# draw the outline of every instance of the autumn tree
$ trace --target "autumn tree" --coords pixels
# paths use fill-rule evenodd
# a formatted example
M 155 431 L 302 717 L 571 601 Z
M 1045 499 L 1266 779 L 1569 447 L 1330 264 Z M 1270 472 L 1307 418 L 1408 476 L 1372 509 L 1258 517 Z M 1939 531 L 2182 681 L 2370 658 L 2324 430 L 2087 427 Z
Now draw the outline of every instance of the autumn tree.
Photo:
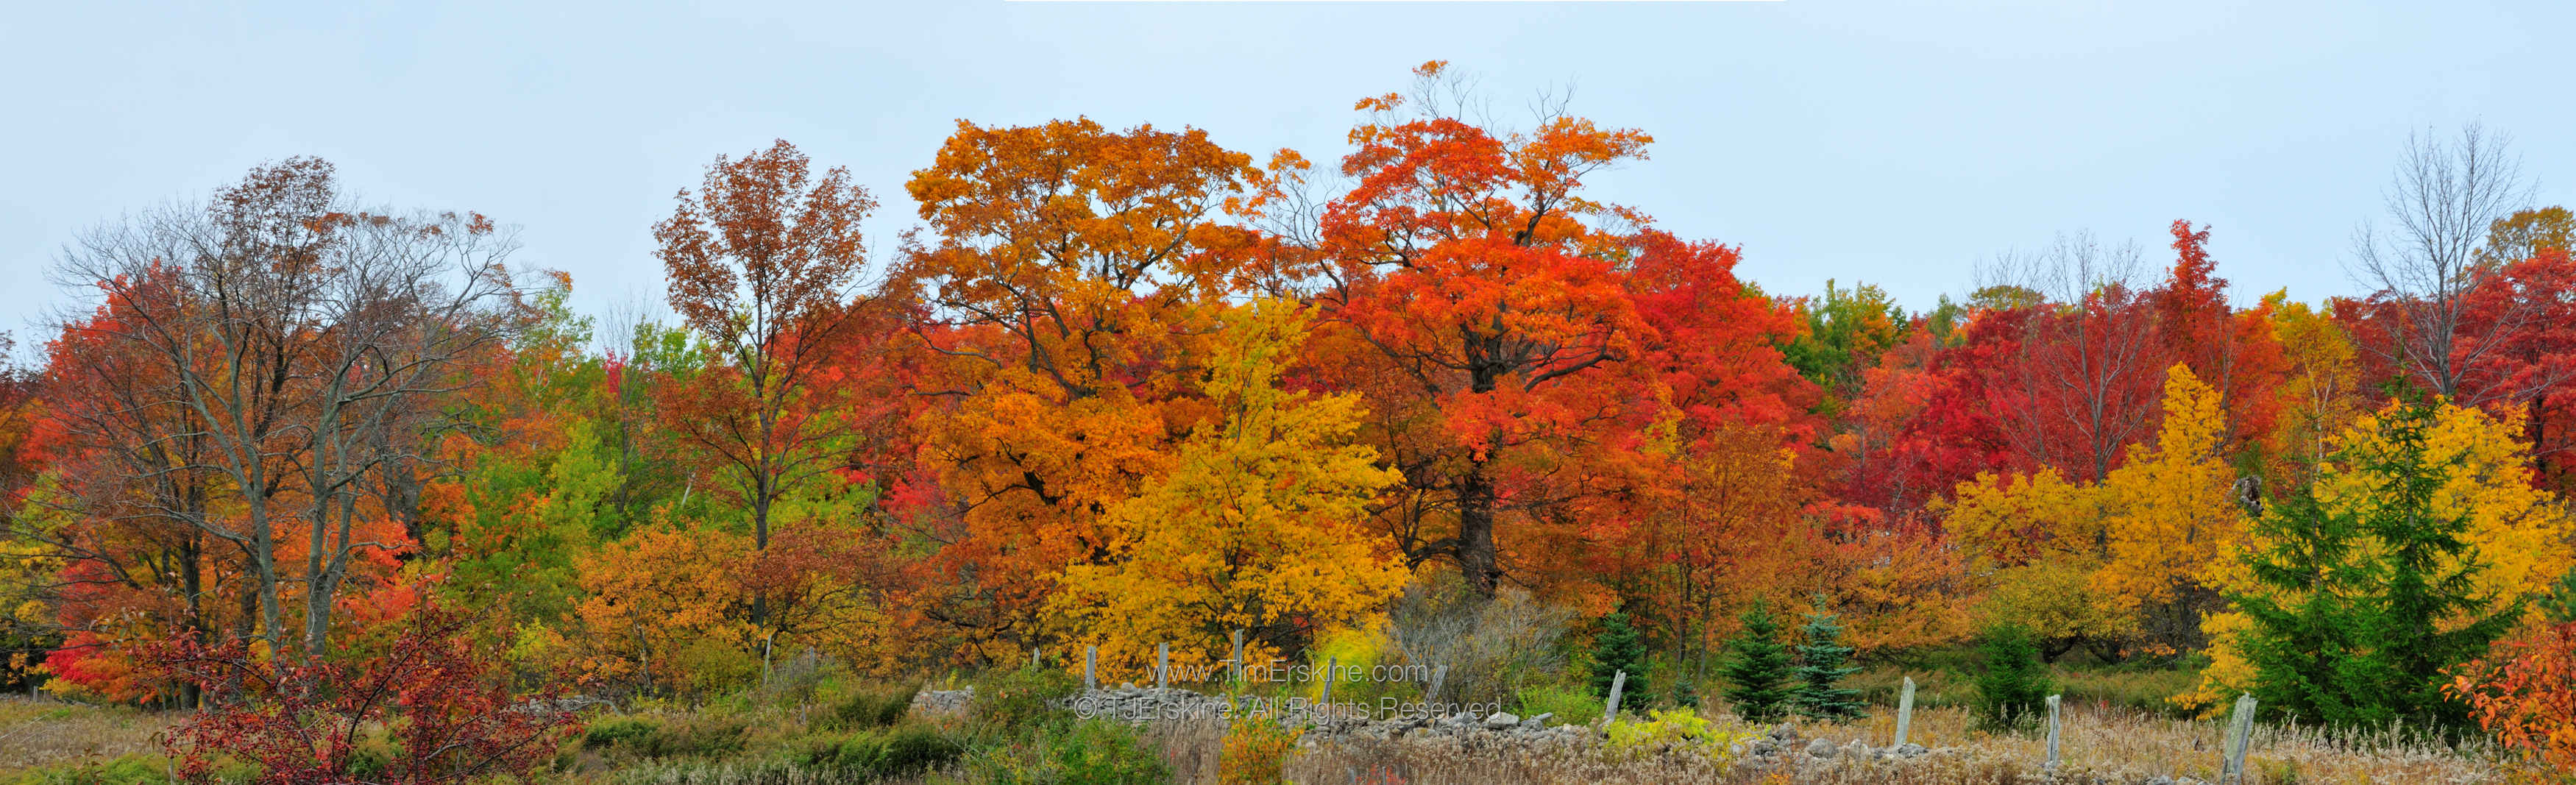
M 404 478 L 419 458 L 427 399 L 466 382 L 450 374 L 455 359 L 490 343 L 508 329 L 510 236 L 479 214 L 390 215 L 348 209 L 327 162 L 300 157 L 258 169 L 202 207 L 174 206 L 86 235 L 55 268 L 59 280 L 100 287 L 110 322 L 65 324 L 67 332 L 110 326 L 95 335 L 161 385 L 165 400 L 137 402 L 179 410 L 161 422 L 185 424 L 173 432 L 128 434 L 129 438 L 201 440 L 201 457 L 187 470 L 212 472 L 240 505 L 221 514 L 179 508 L 160 510 L 243 552 L 252 596 L 243 602 L 257 635 L 282 644 L 287 633 L 285 583 L 302 586 L 302 644 L 310 654 L 325 651 L 336 600 L 358 559 L 379 559 L 408 545 L 404 525 L 417 489 Z M 301 558 L 302 572 L 289 571 L 283 558 Z
M 782 495 L 838 466 L 835 445 L 847 429 L 822 402 L 833 389 L 814 380 L 855 306 L 845 301 L 863 265 L 865 248 L 859 224 L 877 205 L 865 189 L 850 183 L 847 168 L 835 167 L 815 177 L 808 156 L 781 139 L 739 159 L 720 156 L 711 164 L 698 191 L 680 190 L 673 215 L 653 228 L 669 285 L 669 303 L 720 362 L 695 377 L 693 384 L 672 386 L 666 425 L 709 453 L 747 509 L 754 551 L 768 547 L 773 506 Z M 754 595 L 748 612 L 753 625 L 766 624 L 768 598 Z
M 910 512 L 933 520 L 921 538 L 942 544 L 941 563 L 972 581 L 922 608 L 925 619 L 985 639 L 1033 643 L 1034 622 L 1052 585 L 1046 578 L 1074 565 L 1110 565 L 1118 528 L 1105 519 L 1111 509 L 1172 469 L 1175 443 L 1212 414 L 1197 391 L 1237 259 L 1253 235 L 1231 219 L 1250 209 L 1270 179 L 1249 157 L 1214 144 L 1202 130 L 1111 129 L 1081 118 L 1026 127 L 984 127 L 962 121 L 931 164 L 906 184 L 932 234 L 909 239 L 887 291 L 916 310 L 914 342 L 924 356 L 908 381 L 919 400 L 912 423 L 919 467 L 941 493 Z
M 1498 474 L 1516 450 L 1551 439 L 1600 415 L 1606 399 L 1571 393 L 1585 374 L 1632 356 L 1644 326 L 1619 284 L 1624 241 L 1609 228 L 1643 216 L 1583 196 L 1583 178 L 1604 168 L 1642 158 L 1650 137 L 1636 130 L 1600 128 L 1590 121 L 1551 111 L 1526 133 L 1504 133 L 1469 123 L 1444 96 L 1445 63 L 1434 61 L 1417 68 L 1418 88 L 1411 98 L 1392 93 L 1359 101 L 1357 108 L 1372 115 L 1349 134 L 1355 149 L 1340 166 L 1357 184 L 1323 211 L 1321 236 L 1331 267 L 1317 299 L 1330 319 L 1383 359 L 1392 388 L 1405 391 L 1387 411 L 1406 411 L 1434 401 L 1440 415 L 1415 422 L 1441 431 L 1420 443 L 1434 451 L 1406 473 L 1408 489 L 1437 499 L 1405 510 L 1454 519 L 1454 527 L 1436 531 L 1418 521 L 1395 522 L 1409 559 L 1451 559 L 1475 589 L 1490 596 L 1504 572 L 1496 542 L 1497 517 L 1512 507 L 1498 492 Z
M 2252 531 L 2253 548 L 2228 593 L 2242 619 L 2212 618 L 2213 631 L 2230 633 L 2213 652 L 2213 676 L 2242 678 L 2269 704 L 2336 723 L 2458 719 L 2458 707 L 2440 696 L 2442 669 L 2467 661 L 2516 621 L 2527 599 L 2544 592 L 2568 566 L 2567 519 L 2550 498 L 2529 488 L 2511 427 L 2472 410 L 2435 401 L 2400 401 L 2358 423 L 2341 438 L 2332 463 L 2320 469 L 2315 486 L 2272 504 Z
M 2215 264 L 2207 248 L 2211 230 L 2178 220 L 2170 227 L 2176 259 L 2163 283 L 2142 296 L 2154 311 L 2166 358 L 2182 364 L 2219 396 L 2225 428 L 2224 452 L 2229 456 L 2260 449 L 2273 429 L 2279 403 L 2273 390 L 2284 370 L 2284 357 L 2267 318 L 2268 300 L 2242 312 L 2229 306 L 2226 279 L 2215 275 Z
M 2126 463 L 2102 482 L 2109 514 L 2105 527 L 2110 548 L 2093 586 L 2130 612 L 2145 614 L 2145 630 L 2178 651 L 2196 647 L 2200 614 L 2216 605 L 2212 566 L 2239 545 L 2247 521 L 2233 490 L 2235 476 L 2225 459 L 2229 435 L 2221 392 L 2202 382 L 2186 364 L 2178 363 L 2167 371 L 2162 422 L 2155 441 L 2133 447 Z
M 1218 418 L 1179 443 L 1172 469 L 1108 511 L 1111 558 L 1105 563 L 1067 566 L 1062 591 L 1050 604 L 1118 665 L 1136 664 L 1161 641 L 1194 641 L 1207 645 L 1185 647 L 1180 660 L 1197 660 L 1235 629 L 1248 630 L 1248 662 L 1301 650 L 1319 634 L 1362 625 L 1401 590 L 1407 576 L 1390 541 L 1365 526 L 1371 504 L 1397 477 L 1377 465 L 1374 449 L 1351 441 L 1360 421 L 1357 396 L 1293 393 L 1278 387 L 1306 334 L 1307 313 L 1294 301 L 1264 300 L 1232 311 L 1210 364 L 1203 390 Z
M 2110 473 L 2128 444 L 2145 435 L 2154 422 L 2155 402 L 2165 361 L 2152 307 L 2131 284 L 2139 255 L 2135 246 L 2104 247 L 2088 234 L 2062 235 L 2042 253 L 2001 259 L 1992 275 L 2048 297 L 2048 303 L 2031 307 L 2014 319 L 1981 319 L 1971 327 L 1971 340 L 1981 331 L 2004 343 L 1985 389 L 2003 394 L 1989 401 L 2001 442 L 2036 466 L 2054 467 L 2072 479 L 2095 482 Z

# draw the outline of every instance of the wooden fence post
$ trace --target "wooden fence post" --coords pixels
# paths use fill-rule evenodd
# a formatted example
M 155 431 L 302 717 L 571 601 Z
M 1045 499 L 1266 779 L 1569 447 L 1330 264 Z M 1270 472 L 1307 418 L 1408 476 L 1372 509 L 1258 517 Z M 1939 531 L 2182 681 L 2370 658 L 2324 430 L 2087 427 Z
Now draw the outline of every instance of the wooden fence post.
M 1323 710 L 1328 719 L 1331 715 L 1331 697 L 1333 684 L 1338 672 L 1338 657 L 1329 658 L 1324 678 L 1319 708 Z
M 1230 679 L 1239 682 L 1244 679 L 1244 659 L 1243 636 L 1244 630 L 1238 629 L 1232 631 L 1232 655 L 1230 659 Z
M 1908 744 L 1910 728 L 1910 716 L 1914 701 L 1916 686 L 1910 677 L 1905 677 L 1902 684 L 1896 726 L 1894 745 L 1900 747 Z
M 2248 693 L 2242 694 L 2235 704 L 2223 750 L 2225 757 L 2222 763 L 2221 783 L 2242 783 L 2244 779 L 2244 769 L 2250 741 L 2254 711 L 2259 701 Z
M 1158 651 L 1157 664 L 1155 670 L 1155 685 L 1157 689 L 1166 689 L 1168 684 L 1168 642 L 1158 644 Z
M 1097 683 L 1095 677 L 1095 670 L 1097 655 L 1097 645 L 1086 646 L 1083 676 L 1084 685 L 1086 690 L 1097 689 Z
M 1615 720 L 1618 713 L 1624 687 L 1625 675 L 1624 670 L 1619 670 L 1614 675 L 1614 681 L 1607 699 L 1603 716 L 1604 723 Z
M 2046 742 L 2046 766 L 2052 768 L 2058 766 L 2060 762 L 2061 717 L 2060 713 L 2061 695 L 2052 695 L 2045 698 L 2049 714 Z

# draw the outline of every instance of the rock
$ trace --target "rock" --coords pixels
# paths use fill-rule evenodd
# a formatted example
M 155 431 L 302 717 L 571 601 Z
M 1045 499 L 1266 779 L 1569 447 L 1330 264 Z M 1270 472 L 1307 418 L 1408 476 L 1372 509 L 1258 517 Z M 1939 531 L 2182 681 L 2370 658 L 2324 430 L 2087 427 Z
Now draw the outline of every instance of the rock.
M 1857 759 L 1866 759 L 1872 756 L 1872 749 L 1864 742 L 1857 739 L 1845 745 L 1841 750 L 1841 754 L 1846 757 Z
M 1837 749 L 1829 739 L 1817 738 L 1810 742 L 1806 751 L 1810 757 L 1821 758 L 1830 758 L 1835 754 Z
M 1925 756 L 1930 750 L 1922 745 L 1908 743 L 1883 749 L 1879 752 L 1882 757 L 1901 759 L 1910 759 Z
M 1497 712 L 1484 718 L 1483 725 L 1487 730 L 1502 730 L 1511 728 L 1520 724 L 1521 720 L 1518 716 L 1507 712 Z
M 1543 726 L 1554 717 L 1553 712 L 1544 712 L 1526 719 L 1524 723 L 1536 723 Z
M 1799 735 L 1793 726 L 1783 724 L 1770 731 L 1767 736 L 1776 741 L 1786 742 L 1796 740 Z

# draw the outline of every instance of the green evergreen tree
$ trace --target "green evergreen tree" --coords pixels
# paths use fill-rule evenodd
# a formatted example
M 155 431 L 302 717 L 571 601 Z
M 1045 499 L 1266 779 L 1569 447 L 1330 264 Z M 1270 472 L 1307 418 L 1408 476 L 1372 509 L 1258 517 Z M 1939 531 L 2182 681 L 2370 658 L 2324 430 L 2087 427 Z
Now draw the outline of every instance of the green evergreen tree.
M 1758 601 L 1739 618 L 1745 628 L 1741 634 L 1728 643 L 1732 655 L 1720 671 L 1730 685 L 1726 695 L 1738 715 L 1749 721 L 1766 722 L 1778 719 L 1792 694 L 1790 679 L 1792 672 L 1789 650 L 1779 642 L 1779 626 L 1765 604 Z
M 2041 667 L 2038 646 L 2026 629 L 2011 624 L 1988 629 L 1983 636 L 1984 670 L 1977 679 L 1979 694 L 1977 709 L 1979 722 L 1985 727 L 1998 730 L 2022 727 L 2034 719 L 2042 710 L 2051 686 Z
M 2252 690 L 2264 708 L 2344 725 L 2383 724 L 2397 720 L 2456 726 L 2465 721 L 2464 709 L 2441 695 L 2442 669 L 2477 656 L 2522 613 L 2521 602 L 2494 611 L 2472 581 L 2483 566 L 2463 557 L 2470 547 L 2460 537 L 2471 524 L 2464 513 L 2441 514 L 2433 503 L 2446 469 L 2428 458 L 2426 440 L 2439 415 L 2439 405 L 2413 397 L 2379 418 L 2379 439 L 2346 447 L 2320 474 L 2355 471 L 2380 478 L 2369 506 L 2329 509 L 2306 487 L 2274 504 L 2253 528 L 2257 541 L 2269 544 L 2249 558 L 2249 565 L 2266 590 L 2229 597 L 2254 623 L 2243 640 L 2244 653 L 2257 672 Z
M 1618 673 L 1624 671 L 1627 675 L 1621 690 L 1625 696 L 1646 695 L 1648 689 L 1645 674 L 1645 648 L 1637 631 L 1630 625 L 1625 612 L 1612 612 L 1601 619 L 1601 632 L 1595 637 L 1592 653 L 1592 686 L 1596 696 L 1606 699 Z
M 1802 718 L 1831 721 L 1855 719 L 1866 715 L 1858 691 L 1840 687 L 1840 681 L 1860 669 L 1847 664 L 1855 650 L 1840 643 L 1841 628 L 1835 615 L 1822 612 L 1823 603 L 1819 597 L 1818 611 L 1808 614 L 1808 621 L 1803 631 L 1804 641 L 1796 647 L 1799 663 L 1796 669 L 1797 683 L 1791 702 L 1793 710 Z

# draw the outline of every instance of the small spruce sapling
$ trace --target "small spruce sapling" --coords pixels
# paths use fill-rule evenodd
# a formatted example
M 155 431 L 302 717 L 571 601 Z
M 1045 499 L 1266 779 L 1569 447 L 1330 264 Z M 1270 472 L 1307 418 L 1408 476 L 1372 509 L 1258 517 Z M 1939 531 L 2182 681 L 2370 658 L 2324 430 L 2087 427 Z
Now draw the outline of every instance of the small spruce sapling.
M 2029 632 L 2019 626 L 2003 625 L 1988 629 L 1983 636 L 1984 671 L 1977 680 L 1979 695 L 1977 706 L 1979 722 L 1987 729 L 2001 730 L 2025 726 L 2039 713 L 2051 686 L 2040 665 L 2037 646 Z
M 1767 722 L 1779 719 L 1792 694 L 1790 653 L 1779 641 L 1779 626 L 1766 605 L 1758 601 L 1739 618 L 1744 626 L 1741 634 L 1729 642 L 1731 656 L 1722 668 L 1722 675 L 1730 685 L 1726 694 L 1738 715 L 1749 721 Z
M 1624 612 L 1614 612 L 1602 617 L 1600 633 L 1595 637 L 1592 653 L 1592 685 L 1595 695 L 1607 699 L 1617 673 L 1624 671 L 1627 675 L 1622 687 L 1623 695 L 1643 695 L 1649 692 L 1644 672 L 1645 650 L 1639 635 L 1629 623 Z
M 1841 628 L 1835 615 L 1821 611 L 1824 603 L 1818 602 L 1819 611 L 1808 614 L 1808 621 L 1803 630 L 1804 640 L 1796 649 L 1799 661 L 1796 673 L 1798 681 L 1792 700 L 1792 709 L 1802 718 L 1824 721 L 1841 721 L 1859 718 L 1866 715 L 1858 691 L 1839 686 L 1842 680 L 1860 669 L 1847 664 L 1855 650 L 1840 643 Z

